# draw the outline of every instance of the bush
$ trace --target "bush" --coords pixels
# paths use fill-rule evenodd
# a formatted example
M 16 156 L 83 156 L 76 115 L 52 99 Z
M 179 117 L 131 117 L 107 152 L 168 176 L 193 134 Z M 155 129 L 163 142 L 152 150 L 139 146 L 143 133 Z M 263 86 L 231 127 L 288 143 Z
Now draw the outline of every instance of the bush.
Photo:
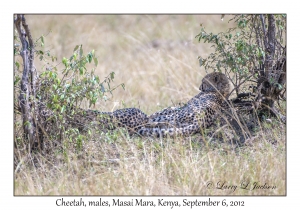
M 285 95 L 286 89 L 286 15 L 282 14 L 274 15 L 271 14 L 267 15 L 236 15 L 230 21 L 236 22 L 236 27 L 228 29 L 228 31 L 215 34 L 206 32 L 203 25 L 201 31 L 196 37 L 199 42 L 210 43 L 215 51 L 206 58 L 199 57 L 200 66 L 204 66 L 206 70 L 211 69 L 225 73 L 234 85 L 235 98 L 232 102 L 241 106 L 250 106 L 249 109 L 259 112 L 260 117 L 265 115 L 262 113 L 270 113 L 285 122 L 285 117 L 275 106 L 280 100 L 285 103 L 286 99 Z
M 64 65 L 62 70 L 58 70 L 57 65 L 51 64 L 58 59 L 49 52 L 43 50 L 45 38 L 42 36 L 33 43 L 29 29 L 26 25 L 25 17 L 18 14 L 15 22 L 17 30 L 15 37 L 15 43 L 22 43 L 22 48 L 20 49 L 19 44 L 15 44 L 14 52 L 15 56 L 14 81 L 15 93 L 14 103 L 15 125 L 15 145 L 19 148 L 26 147 L 28 152 L 35 151 L 51 151 L 53 145 L 62 145 L 65 139 L 76 145 L 77 150 L 81 148 L 83 140 L 88 138 L 91 135 L 90 124 L 81 105 L 88 103 L 88 107 L 92 107 L 100 100 L 108 100 L 114 90 L 121 85 L 124 89 L 124 84 L 116 86 L 111 86 L 115 75 L 113 71 L 107 76 L 102 79 L 95 74 L 95 69 L 98 65 L 98 61 L 94 50 L 84 54 L 82 45 L 75 46 L 73 53 L 69 59 L 64 57 L 60 63 Z M 34 53 L 47 67 L 43 71 L 37 72 L 33 64 Z M 23 64 L 31 60 L 32 62 L 29 66 Z M 23 60 L 18 60 L 21 55 Z M 19 69 L 22 65 L 25 69 Z M 22 118 L 22 124 L 18 119 Z M 26 43 L 31 43 L 31 47 Z M 85 133 L 80 132 L 84 129 Z

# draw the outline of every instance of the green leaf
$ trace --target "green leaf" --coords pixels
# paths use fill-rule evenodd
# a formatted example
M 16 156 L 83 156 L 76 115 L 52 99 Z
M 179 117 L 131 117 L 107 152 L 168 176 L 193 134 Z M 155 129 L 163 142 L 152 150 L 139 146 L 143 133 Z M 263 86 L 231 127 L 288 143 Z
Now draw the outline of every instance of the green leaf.
M 95 104 L 97 100 L 97 98 L 93 97 L 91 101 L 91 105 L 95 105 Z
M 77 53 L 74 52 L 73 56 L 75 61 L 77 58 Z
M 58 59 L 56 58 L 58 57 L 53 56 L 51 57 L 52 61 L 53 62 Z
M 24 126 L 29 126 L 30 128 L 31 124 L 29 121 L 28 122 L 27 120 L 24 124 Z
M 18 70 L 19 70 L 20 65 L 19 62 L 16 61 L 15 64 Z
M 125 90 L 125 84 L 123 82 L 121 85 L 124 90 Z
M 52 78 L 54 79 L 57 78 L 57 75 L 54 71 L 52 74 Z
M 61 113 L 63 113 L 65 111 L 66 107 L 64 104 L 63 107 L 61 109 Z
M 47 108 L 51 108 L 52 107 L 51 103 L 47 103 Z
M 93 59 L 95 64 L 96 67 L 98 64 L 98 60 L 95 56 Z
M 95 76 L 95 78 L 94 78 L 97 83 L 99 83 L 100 79 L 99 81 L 99 76 Z
M 17 75 L 16 78 L 14 82 L 14 86 L 15 85 L 20 81 L 20 79 Z
M 195 38 L 199 37 L 198 38 L 198 42 L 200 42 L 202 38 L 202 33 L 198 34 Z
M 82 45 L 80 45 L 80 53 L 79 51 L 80 59 L 82 57 L 83 53 Z
M 59 84 L 61 83 L 61 80 L 58 78 L 56 78 L 55 81 L 58 85 Z
M 93 57 L 91 53 L 90 52 L 87 56 L 89 64 L 90 62 L 91 64 L 92 58 Z
M 41 39 L 41 46 L 44 46 L 44 36 L 42 34 Z
M 63 56 L 62 62 L 65 66 L 66 67 L 67 67 L 67 63 L 68 59 L 64 57 Z
M 111 80 L 115 79 L 114 78 L 115 72 L 111 72 L 110 75 Z
M 73 51 L 74 53 L 79 47 L 79 45 L 76 45 Z
M 84 68 L 82 67 L 79 68 L 80 74 L 81 75 L 85 74 L 84 73 Z
M 55 95 L 53 97 L 53 102 L 56 102 L 54 103 L 58 102 L 58 97 L 59 96 Z

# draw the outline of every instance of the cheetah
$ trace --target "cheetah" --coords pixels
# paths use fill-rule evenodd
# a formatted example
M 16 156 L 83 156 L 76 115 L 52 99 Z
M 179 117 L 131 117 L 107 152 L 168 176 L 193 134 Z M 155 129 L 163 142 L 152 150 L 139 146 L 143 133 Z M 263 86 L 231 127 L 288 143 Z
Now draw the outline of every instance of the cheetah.
M 128 130 L 130 134 L 136 133 L 142 136 L 154 136 L 158 137 L 173 136 L 180 134 L 185 136 L 200 132 L 201 128 L 206 128 L 212 124 L 219 110 L 233 88 L 232 84 L 224 74 L 219 72 L 214 72 L 207 75 L 202 79 L 202 83 L 199 89 L 201 92 L 191 99 L 184 105 L 180 107 L 171 107 L 167 108 L 148 116 L 138 108 L 130 108 L 120 109 L 113 112 L 101 112 L 93 110 L 85 110 L 85 117 L 91 121 L 96 121 L 110 129 L 114 129 L 118 127 L 124 127 Z
M 148 122 L 148 116 L 138 108 L 125 108 L 123 109 L 119 109 L 112 112 L 101 112 L 97 110 L 87 110 L 79 109 L 79 111 L 76 116 L 77 121 L 76 124 L 81 126 L 80 127 L 82 128 L 91 122 L 95 124 L 96 123 L 100 129 L 102 128 L 110 130 L 113 130 L 117 128 L 123 127 L 127 129 L 128 130 L 130 134 L 136 133 L 136 131 L 140 129 L 140 128 Z
M 203 78 L 200 88 L 199 88 L 201 92 L 194 97 L 190 100 L 184 106 L 180 107 L 175 107 L 167 108 L 163 110 L 153 114 L 149 116 L 148 123 L 140 129 L 138 130 L 138 134 L 145 136 L 165 136 L 167 135 L 172 136 L 180 134 L 185 136 L 200 132 L 201 128 L 205 128 L 211 125 L 215 119 L 222 106 L 224 106 L 224 102 L 227 98 L 231 92 L 233 88 L 233 84 L 229 80 L 223 73 L 218 72 L 214 72 L 207 75 Z

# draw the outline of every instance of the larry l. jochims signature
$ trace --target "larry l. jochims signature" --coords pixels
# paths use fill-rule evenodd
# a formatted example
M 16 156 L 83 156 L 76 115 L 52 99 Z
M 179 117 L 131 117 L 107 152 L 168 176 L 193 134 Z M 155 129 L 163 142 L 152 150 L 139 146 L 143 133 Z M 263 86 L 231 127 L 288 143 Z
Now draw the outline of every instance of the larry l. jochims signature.
M 207 186 L 208 189 L 213 189 L 226 190 L 230 190 L 233 192 L 239 187 L 240 189 L 253 191 L 254 190 L 272 190 L 276 189 L 276 187 L 275 185 L 271 185 L 267 183 L 254 182 L 244 181 L 241 182 L 240 185 L 231 184 L 226 181 L 219 181 L 215 183 L 211 181 L 209 181 L 206 186 Z

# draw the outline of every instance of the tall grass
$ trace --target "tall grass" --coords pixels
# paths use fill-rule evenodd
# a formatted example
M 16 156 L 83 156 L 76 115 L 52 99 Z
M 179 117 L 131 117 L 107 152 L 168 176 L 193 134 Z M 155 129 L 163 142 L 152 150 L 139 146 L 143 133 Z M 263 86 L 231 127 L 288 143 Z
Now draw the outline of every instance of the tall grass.
M 93 133 L 88 141 L 84 142 L 82 150 L 78 151 L 72 143 L 65 140 L 65 144 L 55 152 L 52 157 L 39 157 L 34 164 L 26 155 L 22 156 L 23 163 L 17 169 L 15 175 L 15 195 L 286 195 L 286 170 L 285 128 L 274 119 L 271 124 L 262 124 L 257 127 L 258 133 L 241 146 L 226 140 L 222 142 L 199 135 L 184 138 L 160 139 L 130 137 L 122 130 L 109 134 Z M 208 31 L 223 31 L 232 26 L 232 22 L 228 25 L 229 15 L 221 22 L 221 15 L 27 15 L 27 20 L 35 38 L 45 34 L 45 50 L 50 49 L 52 54 L 58 56 L 58 61 L 71 55 L 75 45 L 82 44 L 86 51 L 95 49 L 99 64 L 95 72 L 102 78 L 114 70 L 115 74 L 114 85 L 124 83 L 126 90 L 119 88 L 114 91 L 111 99 L 107 102 L 99 101 L 94 108 L 99 110 L 110 111 L 125 107 L 137 107 L 149 114 L 174 103 L 184 102 L 197 94 L 200 83 L 205 71 L 199 67 L 197 56 L 207 56 L 211 51 L 210 46 L 198 43 L 194 37 L 200 32 L 200 23 L 204 24 Z M 239 188 L 242 182 L 249 182 L 252 187 L 255 182 L 277 187 L 274 189 L 263 189 L 247 190 Z M 218 184 L 225 183 L 222 187 L 237 185 L 237 189 L 217 189 Z M 36 59 L 36 69 L 47 68 Z M 58 69 L 64 67 L 58 64 Z

